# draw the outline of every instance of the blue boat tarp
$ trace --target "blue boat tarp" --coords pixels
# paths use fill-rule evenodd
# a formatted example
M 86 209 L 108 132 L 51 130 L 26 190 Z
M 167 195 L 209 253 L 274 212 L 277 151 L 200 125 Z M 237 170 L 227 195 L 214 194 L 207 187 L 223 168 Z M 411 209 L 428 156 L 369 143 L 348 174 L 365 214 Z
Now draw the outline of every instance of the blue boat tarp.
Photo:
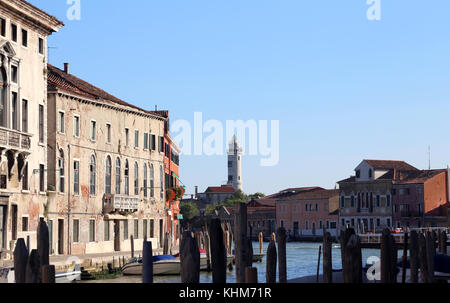
M 450 274 L 450 256 L 441 254 L 436 254 L 434 259 L 435 271 L 437 272 L 446 273 Z M 410 263 L 409 256 L 406 263 L 406 268 L 410 268 Z M 399 260 L 398 264 L 398 267 L 402 267 L 403 260 Z
M 176 258 L 172 255 L 163 255 L 159 256 L 153 256 L 153 262 L 161 261 L 172 260 L 176 260 Z

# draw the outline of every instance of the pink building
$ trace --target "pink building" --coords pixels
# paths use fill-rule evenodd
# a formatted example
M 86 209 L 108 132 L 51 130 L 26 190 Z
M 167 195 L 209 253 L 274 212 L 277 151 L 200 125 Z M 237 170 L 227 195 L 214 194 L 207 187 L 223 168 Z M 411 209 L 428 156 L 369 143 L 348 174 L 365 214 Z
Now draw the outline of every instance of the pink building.
M 276 201 L 276 215 L 277 227 L 283 227 L 287 230 L 289 234 L 295 238 L 307 238 L 323 236 L 323 229 L 327 230 L 333 236 L 337 236 L 337 231 L 339 200 L 339 190 L 327 190 L 323 189 L 312 191 L 299 193 Z

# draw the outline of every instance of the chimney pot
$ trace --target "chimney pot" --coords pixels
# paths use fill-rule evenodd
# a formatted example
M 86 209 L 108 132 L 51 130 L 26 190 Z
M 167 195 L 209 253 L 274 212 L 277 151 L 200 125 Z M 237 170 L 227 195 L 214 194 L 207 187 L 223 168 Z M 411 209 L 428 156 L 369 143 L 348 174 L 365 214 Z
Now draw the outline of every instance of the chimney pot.
M 64 63 L 64 72 L 67 74 L 69 74 L 69 63 Z

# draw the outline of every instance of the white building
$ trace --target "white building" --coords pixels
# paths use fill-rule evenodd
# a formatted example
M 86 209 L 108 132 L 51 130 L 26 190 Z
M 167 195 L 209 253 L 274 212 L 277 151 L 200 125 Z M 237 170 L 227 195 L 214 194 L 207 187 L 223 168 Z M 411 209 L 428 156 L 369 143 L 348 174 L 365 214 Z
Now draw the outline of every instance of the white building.
M 230 185 L 236 190 L 243 190 L 242 173 L 242 149 L 235 135 L 233 138 L 230 143 L 228 153 L 228 185 Z

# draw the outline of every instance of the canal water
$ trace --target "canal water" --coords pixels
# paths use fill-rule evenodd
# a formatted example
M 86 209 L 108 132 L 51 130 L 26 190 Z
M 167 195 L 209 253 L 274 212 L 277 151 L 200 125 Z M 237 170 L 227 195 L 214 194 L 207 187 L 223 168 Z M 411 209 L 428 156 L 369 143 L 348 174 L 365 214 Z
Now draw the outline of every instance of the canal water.
M 317 272 L 318 255 L 319 251 L 320 243 L 296 243 L 292 242 L 286 244 L 287 266 L 287 276 L 288 280 L 307 276 L 315 276 Z M 85 283 L 142 283 L 142 279 L 140 276 L 130 277 L 123 276 L 110 280 L 103 280 L 89 281 Z M 332 254 L 333 256 L 333 269 L 342 269 L 340 247 L 338 244 L 333 244 Z M 180 276 L 154 276 L 154 283 L 180 283 Z M 367 263 L 368 258 L 372 256 L 380 257 L 380 249 L 362 249 L 363 266 Z M 255 263 L 254 266 L 258 271 L 258 282 L 265 282 L 266 263 L 264 258 L 262 263 Z M 200 283 L 212 283 L 212 273 L 202 272 L 200 278 Z M 227 283 L 235 283 L 235 270 L 227 272 Z M 253 245 L 255 253 L 259 253 L 259 243 L 255 242 Z M 267 251 L 268 243 L 264 243 L 263 248 L 264 253 Z M 322 262 L 320 268 L 320 273 L 322 273 Z

